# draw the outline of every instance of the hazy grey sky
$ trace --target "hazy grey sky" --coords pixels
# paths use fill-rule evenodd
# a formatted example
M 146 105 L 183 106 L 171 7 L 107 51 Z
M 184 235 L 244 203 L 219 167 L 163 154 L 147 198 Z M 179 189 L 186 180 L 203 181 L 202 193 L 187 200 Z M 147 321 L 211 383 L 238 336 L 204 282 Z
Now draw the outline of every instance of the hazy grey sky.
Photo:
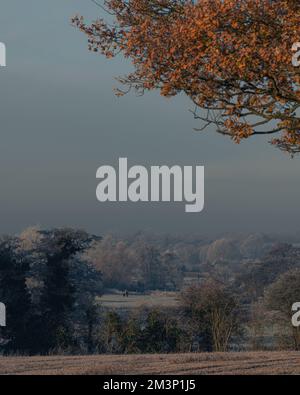
M 300 188 L 299 159 L 292 159 L 257 138 L 237 146 L 211 131 L 197 133 L 192 130 L 197 124 L 189 113 L 190 103 L 183 97 L 165 99 L 156 94 L 150 94 L 138 99 L 133 94 L 117 99 L 111 89 L 118 84 L 113 77 L 124 73 L 129 67 L 122 58 L 112 61 L 88 52 L 85 36 L 69 25 L 70 16 L 79 13 L 94 20 L 102 11 L 89 0 L 0 0 L 0 40 L 7 45 L 7 68 L 0 68 L 1 99 L 0 192 L 0 232 L 15 232 L 30 225 L 48 227 L 65 225 L 80 227 L 100 234 L 107 231 L 133 231 L 141 229 L 152 229 L 156 231 L 187 232 L 259 231 L 292 232 L 300 229 L 298 222 L 300 211 Z M 151 165 L 163 164 L 206 165 L 206 192 L 205 211 L 199 214 L 185 214 L 183 204 L 101 204 L 96 201 L 96 169 L 103 164 L 116 164 L 120 156 L 128 157 L 130 164 Z

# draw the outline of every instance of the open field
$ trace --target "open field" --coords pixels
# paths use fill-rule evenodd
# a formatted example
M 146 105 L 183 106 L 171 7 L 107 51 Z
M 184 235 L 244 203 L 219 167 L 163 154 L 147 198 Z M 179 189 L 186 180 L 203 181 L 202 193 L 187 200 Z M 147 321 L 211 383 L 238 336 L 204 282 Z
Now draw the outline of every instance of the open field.
M 174 292 L 153 292 L 149 294 L 131 294 L 127 297 L 123 297 L 122 293 L 120 291 L 119 293 L 105 294 L 98 300 L 102 305 L 104 307 L 112 309 L 123 309 L 128 310 L 140 307 L 142 306 L 152 308 L 158 307 L 159 308 L 163 308 L 174 307 L 178 306 L 178 294 Z
M 68 356 L 60 357 L 56 356 L 50 357 L 4 357 L 0 358 L 0 375 L 73 375 L 77 374 L 81 375 L 122 374 L 172 374 L 219 375 L 240 374 L 240 375 L 263 374 L 271 375 L 278 374 L 300 374 L 300 353 L 294 352 L 254 352 L 252 353 L 224 353 L 176 354 L 164 355 L 160 354 L 154 355 L 107 356 L 90 356 L 76 357 Z

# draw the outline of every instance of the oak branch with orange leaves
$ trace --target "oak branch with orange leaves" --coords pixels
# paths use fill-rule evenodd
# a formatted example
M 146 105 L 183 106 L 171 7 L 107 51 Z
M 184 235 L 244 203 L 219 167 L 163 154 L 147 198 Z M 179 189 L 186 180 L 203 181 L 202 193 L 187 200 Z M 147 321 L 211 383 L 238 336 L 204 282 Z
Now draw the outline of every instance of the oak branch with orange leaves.
M 194 116 L 201 121 L 201 131 L 210 125 L 215 125 L 217 132 L 228 136 L 238 143 L 243 139 L 261 135 L 272 135 L 272 144 L 292 154 L 300 152 L 300 67 L 294 67 L 292 63 L 292 48 L 294 43 L 300 41 L 300 0 L 108 0 L 103 3 L 104 9 L 110 14 L 109 19 L 113 19 L 112 24 L 99 19 L 88 25 L 82 16 L 75 16 L 71 22 L 88 36 L 88 44 L 91 51 L 100 52 L 110 58 L 120 53 L 132 61 L 135 71 L 119 80 L 127 87 L 117 92 L 122 95 L 133 88 L 141 95 L 147 90 L 159 89 L 162 95 L 169 97 L 183 92 L 191 99 L 195 106 Z

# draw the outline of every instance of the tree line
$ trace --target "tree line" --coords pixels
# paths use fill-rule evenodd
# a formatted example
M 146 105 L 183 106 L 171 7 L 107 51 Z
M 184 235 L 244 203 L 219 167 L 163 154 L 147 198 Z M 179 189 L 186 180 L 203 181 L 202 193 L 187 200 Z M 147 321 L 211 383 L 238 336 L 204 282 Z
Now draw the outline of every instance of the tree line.
M 7 327 L 0 327 L 0 352 L 4 354 L 17 354 L 26 355 L 58 353 L 152 353 L 203 351 L 225 351 L 235 349 L 300 349 L 300 329 L 291 325 L 292 305 L 300 300 L 300 248 L 285 244 L 275 246 L 260 261 L 242 262 L 238 266 L 225 260 L 199 265 L 199 276 L 196 282 L 182 287 L 185 270 L 183 262 L 170 247 L 169 242 L 151 243 L 137 237 L 126 241 L 107 237 L 101 238 L 75 229 L 56 229 L 45 231 L 33 228 L 25 231 L 20 236 L 2 236 L 0 240 L 0 301 L 6 305 Z M 140 292 L 151 290 L 175 290 L 178 298 L 177 307 L 146 308 L 142 307 L 125 312 L 104 307 L 101 303 L 101 296 L 110 286 L 121 290 L 125 286 Z M 185 246 L 181 240 L 181 250 Z

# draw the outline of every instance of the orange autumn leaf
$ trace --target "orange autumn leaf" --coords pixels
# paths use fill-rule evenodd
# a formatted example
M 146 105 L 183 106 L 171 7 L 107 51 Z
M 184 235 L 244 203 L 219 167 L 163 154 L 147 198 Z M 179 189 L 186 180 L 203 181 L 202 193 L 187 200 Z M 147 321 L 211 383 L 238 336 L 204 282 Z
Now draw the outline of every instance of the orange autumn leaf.
M 208 125 L 215 125 L 217 132 L 228 136 L 237 142 L 255 135 L 275 135 L 271 143 L 292 154 L 300 151 L 300 120 L 299 116 L 300 98 L 300 69 L 292 65 L 292 45 L 300 40 L 300 4 L 299 0 L 161 0 L 106 0 L 105 5 L 109 13 L 116 18 L 113 25 L 100 19 L 90 24 L 85 23 L 83 17 L 74 17 L 72 22 L 88 36 L 89 48 L 110 57 L 121 53 L 132 61 L 134 68 L 133 72 L 120 80 L 129 90 L 133 88 L 139 93 L 158 88 L 163 96 L 173 96 L 183 92 L 191 99 L 197 109 L 194 113 L 195 118 L 202 122 L 201 129 Z

